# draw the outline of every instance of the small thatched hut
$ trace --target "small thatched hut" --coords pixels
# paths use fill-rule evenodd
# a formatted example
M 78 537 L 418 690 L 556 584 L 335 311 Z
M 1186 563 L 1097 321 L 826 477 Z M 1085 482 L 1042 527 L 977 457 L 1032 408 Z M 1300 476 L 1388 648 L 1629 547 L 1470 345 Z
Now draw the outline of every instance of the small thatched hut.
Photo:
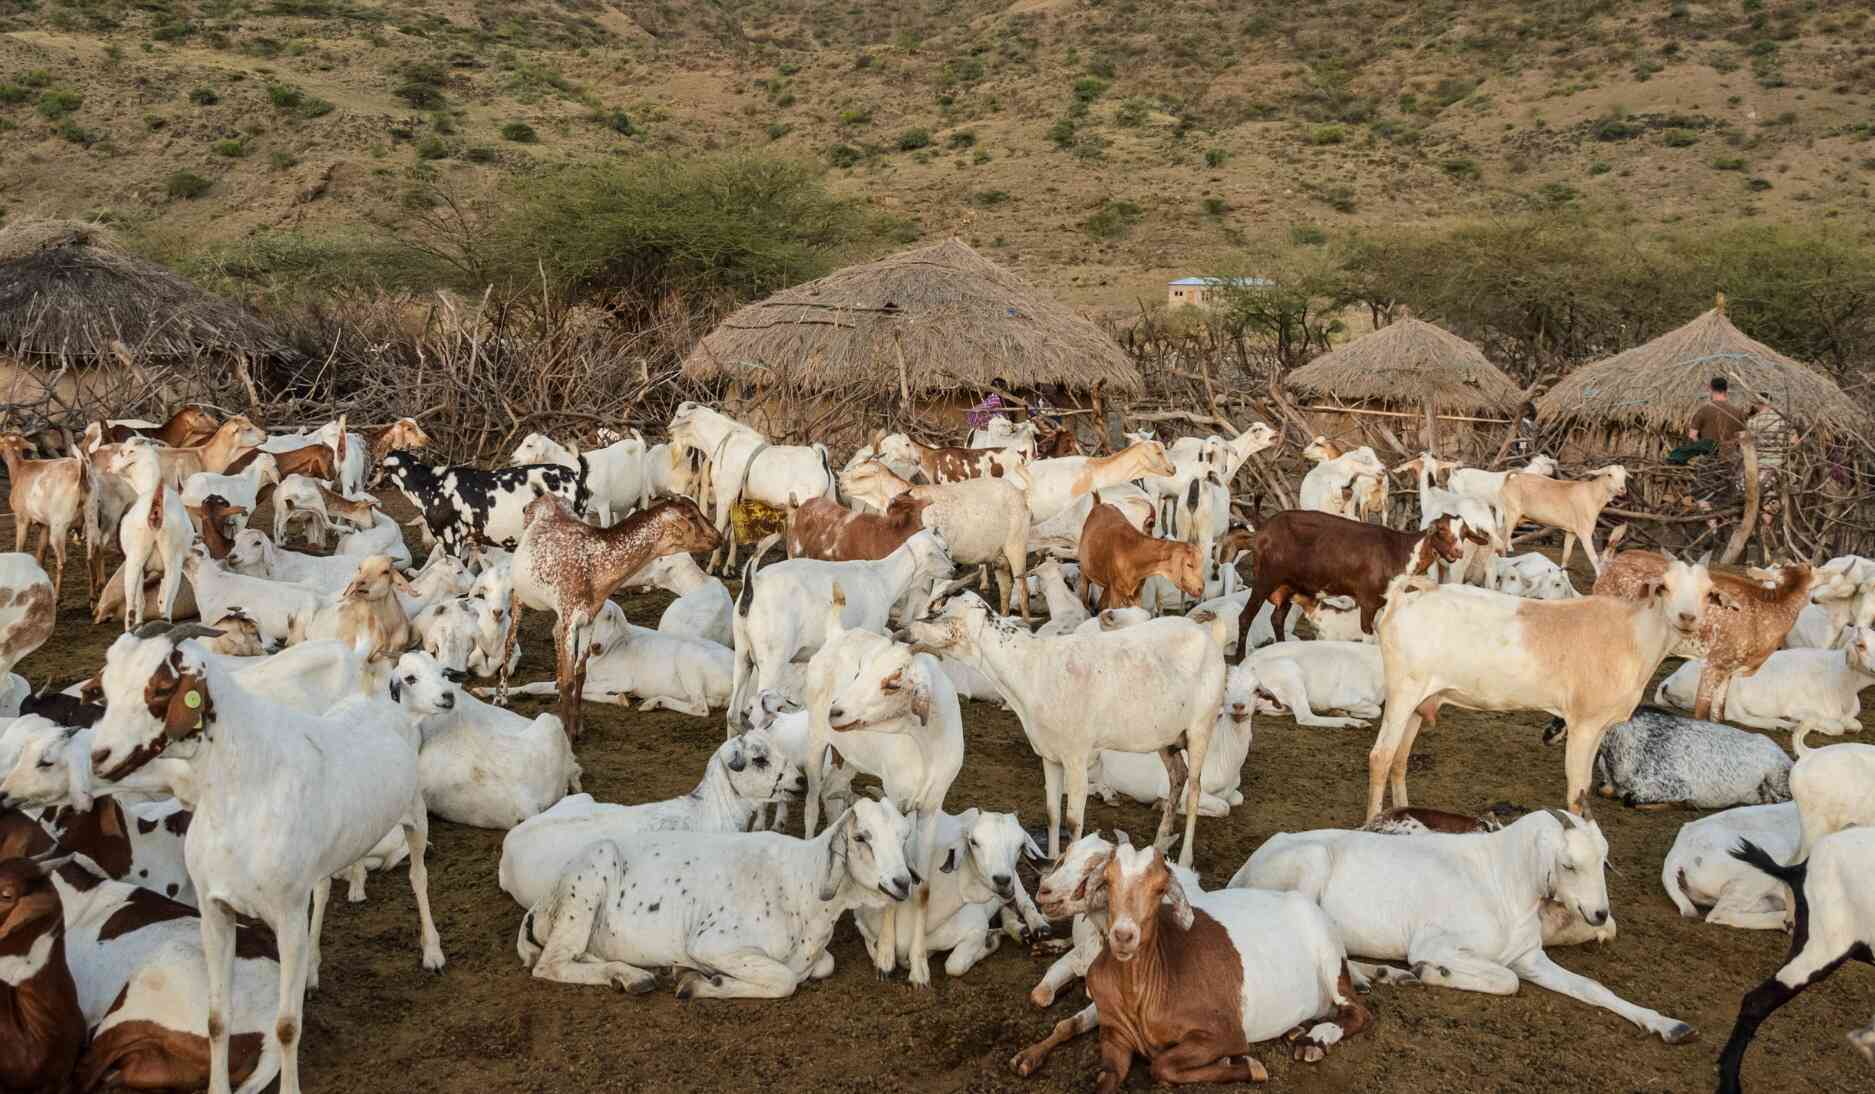
M 1070 392 L 1087 392 L 1102 381 L 1107 395 L 1131 396 L 1143 389 L 1141 378 L 1131 359 L 1093 323 L 953 238 L 856 266 L 780 292 L 732 313 L 687 356 L 682 370 L 690 380 L 731 385 L 772 416 L 802 421 L 816 417 L 816 410 L 856 402 L 896 402 L 952 413 L 974 401 L 999 376 L 1020 389 L 1060 383 Z
M 1474 345 L 1437 326 L 1412 317 L 1404 317 L 1314 359 L 1286 376 L 1284 383 L 1292 391 L 1316 400 L 1304 409 L 1324 432 L 1351 431 L 1349 417 L 1371 416 L 1393 429 L 1412 425 L 1419 431 L 1419 445 L 1436 448 L 1439 418 L 1445 417 L 1464 427 L 1510 421 L 1522 405 L 1523 391 Z M 1470 428 L 1452 431 L 1463 435 L 1472 432 Z
M 1725 375 L 1737 402 L 1763 398 L 1799 428 L 1848 433 L 1865 427 L 1863 412 L 1826 376 L 1743 334 L 1726 318 L 1722 296 L 1713 309 L 1645 344 L 1570 372 L 1537 402 L 1538 425 L 1593 437 L 1593 443 L 1627 452 L 1657 451 L 1668 437 L 1677 439 L 1706 398 L 1710 379 Z
M 292 348 L 264 320 L 238 303 L 208 294 L 170 269 L 127 253 L 103 225 L 27 218 L 0 229 L 0 403 L 30 415 L 35 409 L 48 417 L 59 409 L 118 415 L 144 400 L 155 403 L 197 397 L 236 378 L 254 399 L 250 367 L 267 361 L 292 359 Z

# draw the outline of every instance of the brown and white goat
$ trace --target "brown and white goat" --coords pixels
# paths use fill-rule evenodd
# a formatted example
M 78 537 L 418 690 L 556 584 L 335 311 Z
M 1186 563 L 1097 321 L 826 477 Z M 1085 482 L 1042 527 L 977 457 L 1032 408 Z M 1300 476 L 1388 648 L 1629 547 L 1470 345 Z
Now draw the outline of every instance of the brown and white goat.
M 338 459 L 332 447 L 316 442 L 280 452 L 272 453 L 281 479 L 297 474 L 329 482 L 336 481 L 338 473 Z M 228 466 L 227 473 L 239 473 L 260 456 L 262 450 L 254 449 L 238 456 Z
M 603 530 L 584 523 L 557 494 L 542 493 L 524 507 L 522 533 L 512 562 L 513 596 L 501 658 L 500 693 L 505 693 L 510 658 L 524 607 L 555 612 L 556 683 L 560 692 L 562 725 L 575 740 L 581 732 L 579 710 L 591 629 L 605 601 L 620 585 L 654 559 L 668 554 L 714 551 L 723 539 L 695 503 L 686 498 L 673 499 L 634 513 L 618 524 Z
M 1156 575 L 1166 578 L 1192 599 L 1204 598 L 1204 553 L 1198 545 L 1153 537 L 1135 530 L 1118 508 L 1098 501 L 1098 495 L 1084 523 L 1078 551 L 1083 577 L 1103 587 L 1098 609 L 1138 606 L 1140 590 L 1149 577 Z
M 402 449 L 413 450 L 425 447 L 430 443 L 431 439 L 414 418 L 406 417 L 397 420 L 370 438 L 370 454 L 373 461 L 380 460 L 390 452 Z
M 831 497 L 814 498 L 790 511 L 787 526 L 787 552 L 789 558 L 808 558 L 829 561 L 875 560 L 884 558 L 923 528 L 923 511 L 930 502 L 907 495 L 892 499 L 883 515 L 847 508 Z
M 1722 572 L 1711 573 L 1715 602 L 1704 614 L 1696 633 L 1674 646 L 1675 655 L 1704 660 L 1692 715 L 1702 721 L 1725 709 L 1725 696 L 1733 676 L 1754 674 L 1782 644 L 1808 601 L 1815 583 L 1810 565 L 1785 566 L 1769 590 L 1750 578 Z M 1624 551 L 1609 561 L 1596 580 L 1592 593 L 1630 600 L 1641 600 L 1666 572 L 1670 560 L 1656 552 Z
M 56 561 L 52 582 L 55 601 L 61 588 L 70 532 L 77 524 L 84 534 L 93 596 L 99 576 L 99 528 L 84 517 L 97 511 L 85 503 L 90 490 L 95 489 L 93 470 L 83 455 L 48 460 L 26 459 L 32 443 L 20 433 L 0 433 L 0 459 L 4 460 L 10 483 L 9 506 L 15 520 L 16 551 L 24 551 L 29 532 L 36 527 L 41 532 L 33 556 L 43 566 L 49 544 Z
M 1628 471 L 1623 465 L 1613 464 L 1599 469 L 1586 479 L 1565 481 L 1534 474 L 1514 473 L 1507 475 L 1501 491 L 1503 526 L 1507 537 L 1514 535 L 1518 522 L 1527 519 L 1565 532 L 1561 563 L 1566 569 L 1576 541 L 1580 539 L 1592 565 L 1598 574 L 1603 570 L 1603 562 L 1594 545 L 1594 530 L 1601 513 L 1613 499 L 1625 493 Z
M 1267 1069 L 1248 1052 L 1253 1044 L 1284 1036 L 1297 1060 L 1318 1062 L 1331 1045 L 1369 1029 L 1374 1017 L 1356 998 L 1346 956 L 1334 926 L 1322 910 L 1301 895 L 1239 888 L 1195 895 L 1185 893 L 1159 850 L 1121 843 L 1104 868 L 1109 910 L 1105 949 L 1089 969 L 1085 983 L 1099 1014 L 1101 1063 L 1095 1094 L 1113 1094 L 1123 1086 L 1136 1055 L 1147 1058 L 1155 1082 L 1176 1084 L 1266 1081 Z
M 233 546 L 233 537 L 239 530 L 240 519 L 248 513 L 248 508 L 232 505 L 219 494 L 210 494 L 196 507 L 184 506 L 192 521 L 197 525 L 203 542 L 208 549 L 210 557 L 218 561 L 225 559 Z
M 17 858 L 0 863 L 0 1088 L 9 1091 L 56 1091 L 65 1089 L 89 1032 L 66 959 L 64 921 L 59 895 L 41 865 L 30 860 Z
M 416 634 L 397 594 L 417 595 L 388 555 L 371 555 L 359 562 L 356 575 L 340 594 L 337 610 L 337 638 L 353 648 L 365 645 L 370 659 L 394 662 L 413 644 Z
M 1012 474 L 1030 461 L 1020 449 L 1010 448 L 934 447 L 925 445 L 904 434 L 875 435 L 872 446 L 878 457 L 891 464 L 916 469 L 931 483 L 945 483 L 983 477 L 1002 477 Z

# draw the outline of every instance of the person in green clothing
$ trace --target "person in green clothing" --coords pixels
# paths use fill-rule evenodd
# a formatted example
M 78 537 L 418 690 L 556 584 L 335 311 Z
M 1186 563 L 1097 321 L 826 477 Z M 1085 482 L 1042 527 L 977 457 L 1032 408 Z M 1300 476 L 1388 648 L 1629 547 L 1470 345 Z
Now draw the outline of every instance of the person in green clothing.
M 1732 442 L 1744 430 L 1747 416 L 1732 405 L 1729 399 L 1729 381 L 1723 376 L 1714 376 L 1709 384 L 1709 400 L 1696 411 L 1686 434 L 1689 443 L 1680 445 L 1667 455 L 1667 463 L 1686 464 L 1696 457 L 1712 454 Z

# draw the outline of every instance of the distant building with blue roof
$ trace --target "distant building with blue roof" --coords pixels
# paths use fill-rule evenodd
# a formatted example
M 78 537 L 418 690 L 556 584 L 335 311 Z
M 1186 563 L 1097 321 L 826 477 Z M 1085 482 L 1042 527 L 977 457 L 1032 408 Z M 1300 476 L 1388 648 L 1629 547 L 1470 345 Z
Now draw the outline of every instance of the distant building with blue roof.
M 1167 307 L 1174 308 L 1189 306 L 1202 308 L 1209 306 L 1209 297 L 1220 289 L 1228 287 L 1241 289 L 1273 287 L 1274 281 L 1258 276 L 1221 277 L 1211 276 L 1193 276 L 1179 278 L 1168 282 Z

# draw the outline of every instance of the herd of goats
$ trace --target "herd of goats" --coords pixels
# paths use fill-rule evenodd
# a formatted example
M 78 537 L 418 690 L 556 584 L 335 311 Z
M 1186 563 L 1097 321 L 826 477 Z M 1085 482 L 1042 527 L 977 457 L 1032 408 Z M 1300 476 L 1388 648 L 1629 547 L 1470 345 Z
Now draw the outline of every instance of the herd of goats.
M 523 909 L 516 948 L 536 978 L 643 992 L 671 967 L 679 997 L 781 997 L 834 971 L 828 941 L 849 909 L 878 971 L 928 986 L 933 952 L 959 977 L 1008 937 L 1027 943 L 1072 919 L 1034 1004 L 1083 977 L 1092 1002 L 1011 1061 L 1026 1076 L 1061 1042 L 1100 1030 L 1099 1092 L 1118 1089 L 1138 1056 L 1165 1083 L 1264 1080 L 1251 1046 L 1274 1039 L 1306 1062 L 1373 1024 L 1359 997 L 1378 981 L 1510 994 L 1522 980 L 1610 1011 L 1676 1045 L 1695 1031 L 1552 962 L 1547 948 L 1615 937 L 1590 789 L 1637 807 L 1677 804 L 1722 811 L 1683 826 L 1661 876 L 1681 914 L 1736 928 L 1794 930 L 1790 960 L 1746 995 L 1720 1062 L 1719 1091 L 1739 1091 L 1743 1053 L 1766 1016 L 1875 942 L 1875 745 L 1809 746 L 1805 735 L 1860 732 L 1858 693 L 1875 679 L 1875 560 L 1735 571 L 1595 541 L 1598 519 L 1627 482 L 1617 464 L 1568 480 L 1543 456 L 1516 472 L 1462 468 L 1429 452 L 1397 468 L 1315 437 L 1299 504 L 1250 529 L 1234 523 L 1230 488 L 1244 462 L 1279 441 L 1269 426 L 1168 444 L 1142 434 L 1110 456 L 1082 455 L 1071 431 L 998 418 L 954 448 L 878 433 L 839 472 L 824 445 L 783 446 L 710 407 L 683 403 L 663 444 L 607 433 L 586 450 L 530 434 L 504 469 L 431 464 L 418 422 L 278 434 L 187 406 L 166 422 L 98 421 L 61 456 L 0 433 L 20 551 L 0 561 L 0 1019 L 0 1091 L 299 1089 L 298 1046 L 333 879 L 362 901 L 366 873 L 408 861 L 425 969 L 444 966 L 425 871 L 428 817 L 506 831 L 498 880 Z M 1257 713 L 1315 726 L 1381 725 L 1370 755 L 1366 826 L 1273 836 L 1221 888 L 1205 890 L 1191 867 L 1199 819 L 1243 805 L 1242 775 Z M 1508 820 L 1411 807 L 1405 780 L 1414 737 L 1444 707 L 1553 714 L 1546 740 L 1564 742 L 1565 804 Z M 573 752 L 589 687 L 593 700 L 727 717 L 728 734 L 688 796 L 628 805 L 593 801 Z M 1006 705 L 1043 763 L 1047 849 L 1009 814 L 946 806 L 966 753 L 960 698 Z M 124 620 L 100 670 L 56 695 L 9 671 L 53 635 L 68 542 L 85 543 L 95 621 Z M 1083 831 L 1088 794 L 1161 805 L 1151 843 Z M 1546 555 L 1508 551 L 1525 522 L 1580 540 L 1597 575 L 1588 596 Z M 511 683 L 522 615 L 554 614 L 555 680 Z M 739 567 L 732 518 L 754 502 L 786 516 Z M 1416 477 L 1418 526 L 1396 530 L 1381 521 L 1392 473 Z M 673 594 L 655 629 L 629 624 L 612 594 L 646 587 Z M 423 565 L 371 490 L 395 489 L 416 508 Z M 558 695 L 557 711 L 529 719 L 506 708 L 512 692 Z M 1772 738 L 1718 723 L 1792 731 L 1795 761 Z M 1641 704 L 1664 658 L 1688 659 Z M 1875 1062 L 1875 1023 L 1849 1040 Z M 1046 863 L 1032 896 L 1018 866 Z M 113 528 L 122 569 L 103 576 Z M 271 486 L 271 536 L 256 508 Z

